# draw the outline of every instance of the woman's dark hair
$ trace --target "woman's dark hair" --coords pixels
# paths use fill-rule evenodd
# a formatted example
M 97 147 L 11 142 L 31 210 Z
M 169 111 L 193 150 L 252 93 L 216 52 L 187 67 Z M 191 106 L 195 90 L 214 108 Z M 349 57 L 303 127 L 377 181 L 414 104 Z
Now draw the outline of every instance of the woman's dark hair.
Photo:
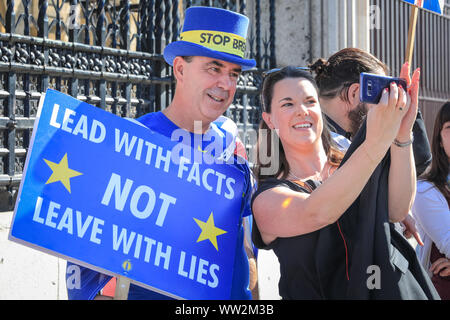
M 270 129 L 262 118 L 259 127 L 258 141 L 257 148 L 257 157 L 255 169 L 255 174 L 258 181 L 273 177 L 285 179 L 289 173 L 290 167 L 287 161 L 283 147 L 280 141 L 278 141 L 278 153 L 272 149 L 272 140 L 279 139 L 274 130 Z M 317 91 L 318 88 L 313 77 L 310 72 L 291 66 L 282 68 L 278 71 L 268 74 L 263 81 L 261 91 L 261 97 L 262 109 L 264 112 L 271 113 L 271 103 L 273 95 L 273 90 L 276 83 L 287 78 L 303 78 L 311 82 Z M 326 119 L 322 115 L 323 123 L 323 130 L 321 135 L 323 146 L 328 158 L 329 163 L 335 166 L 338 166 L 344 155 L 337 147 L 334 141 L 331 137 L 330 131 Z M 264 168 L 272 168 L 275 160 L 276 169 L 269 174 L 262 173 Z M 271 159 L 267 164 L 261 162 L 263 152 Z M 278 159 L 273 159 L 278 155 Z
M 367 52 L 357 48 L 346 48 L 334 54 L 327 61 L 321 58 L 309 66 L 316 75 L 315 79 L 319 90 L 319 94 L 320 98 L 331 99 L 339 95 L 343 101 L 348 102 L 348 88 L 354 83 L 359 83 L 360 73 L 364 72 L 373 73 L 384 71 L 387 76 L 389 71 L 387 66 L 373 55 Z
M 446 198 L 450 200 L 450 191 L 446 188 L 447 182 L 447 177 L 449 173 L 449 161 L 442 144 L 441 132 L 444 124 L 450 121 L 450 101 L 447 101 L 440 109 L 435 120 L 431 144 L 432 156 L 432 161 L 430 166 L 426 172 L 420 177 L 421 180 L 425 180 L 433 183 Z

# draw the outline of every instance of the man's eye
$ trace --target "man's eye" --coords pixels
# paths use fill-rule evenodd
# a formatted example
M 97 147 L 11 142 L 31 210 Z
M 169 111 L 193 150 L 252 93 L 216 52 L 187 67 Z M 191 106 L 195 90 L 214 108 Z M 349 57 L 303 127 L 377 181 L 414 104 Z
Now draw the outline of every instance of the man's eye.
M 209 71 L 216 73 L 218 73 L 219 72 L 219 68 L 215 67 L 211 67 L 210 66 Z

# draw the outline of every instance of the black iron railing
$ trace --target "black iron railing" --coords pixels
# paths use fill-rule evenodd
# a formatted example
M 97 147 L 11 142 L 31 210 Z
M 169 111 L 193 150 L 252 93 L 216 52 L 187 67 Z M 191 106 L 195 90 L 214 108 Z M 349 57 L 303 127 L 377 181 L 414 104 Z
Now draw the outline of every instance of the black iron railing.
M 257 68 L 243 73 L 239 81 L 237 94 L 234 102 L 225 114 L 237 122 L 240 132 L 250 154 L 256 142 L 256 127 L 260 117 L 258 89 L 261 80 L 260 72 L 275 65 L 273 41 L 274 32 L 273 27 L 263 32 L 259 0 L 253 1 L 254 7 L 248 9 L 246 0 L 229 1 L 123 0 L 7 0 L 0 5 L 0 210 L 11 210 L 14 206 L 15 198 L 21 179 L 40 97 L 47 88 L 53 88 L 108 111 L 123 117 L 136 117 L 146 113 L 163 109 L 170 103 L 174 89 L 171 69 L 164 61 L 161 54 L 167 44 L 178 38 L 185 8 L 194 5 L 207 5 L 225 8 L 249 15 L 251 22 L 248 46 L 248 56 L 257 59 Z M 275 1 L 270 1 L 271 19 L 275 16 Z

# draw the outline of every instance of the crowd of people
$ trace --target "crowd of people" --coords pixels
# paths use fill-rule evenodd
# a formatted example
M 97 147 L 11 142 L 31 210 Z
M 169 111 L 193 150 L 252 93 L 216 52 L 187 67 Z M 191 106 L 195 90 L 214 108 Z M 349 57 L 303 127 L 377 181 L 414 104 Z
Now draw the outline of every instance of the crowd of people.
M 253 183 L 248 163 L 226 163 L 240 168 L 245 174 L 248 192 L 242 199 L 241 212 L 231 213 L 241 216 L 236 249 L 234 275 L 232 280 L 231 299 L 257 299 L 257 248 L 273 250 L 280 263 L 279 294 L 285 299 L 449 299 L 450 279 L 450 173 L 450 102 L 444 105 L 437 116 L 430 147 L 419 105 L 420 69 L 411 73 L 409 64 L 404 64 L 400 76 L 408 82 L 405 88 L 392 82 L 383 92 L 378 104 L 369 104 L 360 102 L 360 73 L 365 72 L 386 76 L 390 73 L 386 65 L 368 52 L 353 48 L 347 48 L 336 53 L 327 60 L 319 59 L 308 67 L 287 66 L 265 72 L 261 88 L 262 117 L 257 148 L 257 162 L 252 170 L 256 179 Z M 174 130 L 183 129 L 194 135 L 204 135 L 215 129 L 221 137 L 230 133 L 221 131 L 216 122 L 233 101 L 240 73 L 255 66 L 255 60 L 244 58 L 248 19 L 244 16 L 227 10 L 203 7 L 191 7 L 186 12 L 181 39 L 166 46 L 164 59 L 172 66 L 176 84 L 175 96 L 169 107 L 160 112 L 148 114 L 137 120 L 154 131 L 170 137 Z M 133 284 L 130 289 L 129 299 L 160 299 L 165 297 Z M 239 139 L 236 135 L 230 157 L 244 156 Z M 102 290 L 97 285 L 94 291 L 81 295 L 73 293 L 74 298 L 92 298 Z M 418 241 L 417 253 L 405 238 L 415 236 Z M 201 122 L 201 132 L 194 132 L 194 122 Z M 93 281 L 94 275 L 88 274 L 82 281 Z

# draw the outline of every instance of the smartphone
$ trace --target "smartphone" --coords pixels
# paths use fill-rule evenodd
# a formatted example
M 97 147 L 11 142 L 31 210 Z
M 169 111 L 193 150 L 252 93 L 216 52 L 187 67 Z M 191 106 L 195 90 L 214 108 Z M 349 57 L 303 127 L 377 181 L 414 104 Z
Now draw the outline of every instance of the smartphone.
M 383 89 L 389 88 L 391 82 L 395 82 L 400 85 L 406 90 L 407 84 L 405 80 L 400 78 L 390 77 L 367 73 L 360 73 L 360 101 L 363 102 L 373 104 L 377 104 L 381 97 Z

